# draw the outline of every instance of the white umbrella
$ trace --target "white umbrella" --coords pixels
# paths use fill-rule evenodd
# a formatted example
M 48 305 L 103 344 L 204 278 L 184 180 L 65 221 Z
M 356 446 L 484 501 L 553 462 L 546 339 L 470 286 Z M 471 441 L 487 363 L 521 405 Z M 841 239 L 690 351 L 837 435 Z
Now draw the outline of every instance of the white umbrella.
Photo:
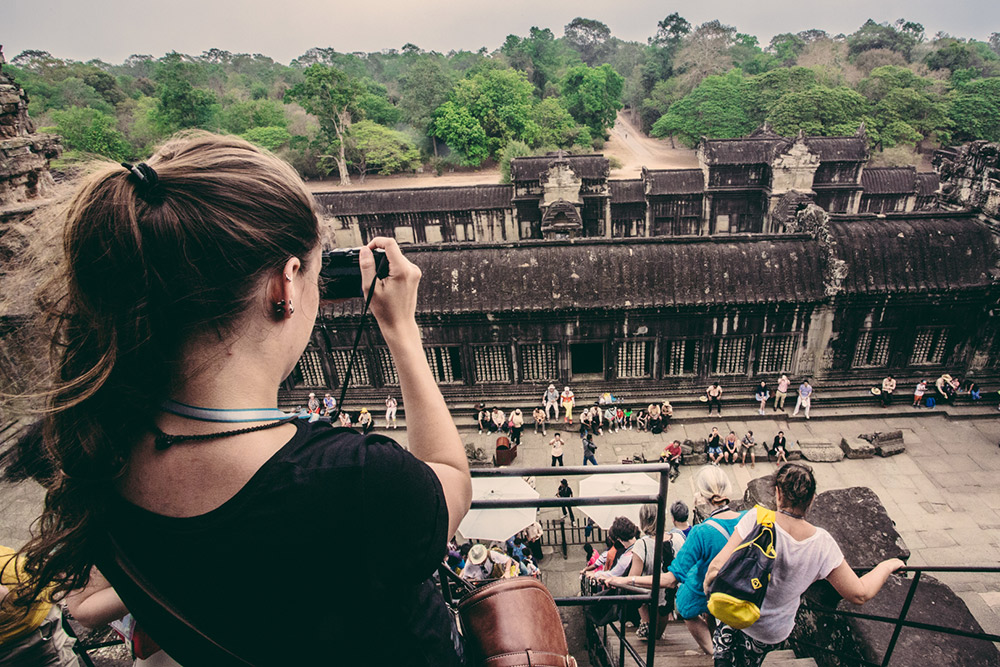
M 464 538 L 499 541 L 505 541 L 533 523 L 536 516 L 536 507 L 527 508 L 510 508 L 479 510 L 470 510 L 461 523 L 458 529 Z M 521 478 L 513 477 L 472 477 L 473 500 L 482 500 L 537 499 L 540 494 Z
M 594 475 L 580 481 L 578 496 L 583 497 L 604 497 L 646 495 L 655 495 L 659 489 L 659 483 L 645 473 L 618 473 Z M 581 506 L 580 509 L 588 515 L 602 528 L 606 530 L 610 528 L 615 518 L 619 516 L 627 517 L 637 525 L 639 524 L 639 512 L 641 505 L 602 505 L 598 506 Z

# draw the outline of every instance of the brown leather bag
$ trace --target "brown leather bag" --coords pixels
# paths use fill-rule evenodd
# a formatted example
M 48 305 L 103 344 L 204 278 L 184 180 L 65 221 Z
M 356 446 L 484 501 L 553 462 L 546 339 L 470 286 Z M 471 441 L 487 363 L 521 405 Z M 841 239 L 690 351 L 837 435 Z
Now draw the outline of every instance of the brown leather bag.
M 569 653 L 562 621 L 552 595 L 538 580 L 528 577 L 518 577 L 492 583 L 469 593 L 460 601 L 458 608 L 470 664 L 476 667 L 576 667 L 577 663 Z

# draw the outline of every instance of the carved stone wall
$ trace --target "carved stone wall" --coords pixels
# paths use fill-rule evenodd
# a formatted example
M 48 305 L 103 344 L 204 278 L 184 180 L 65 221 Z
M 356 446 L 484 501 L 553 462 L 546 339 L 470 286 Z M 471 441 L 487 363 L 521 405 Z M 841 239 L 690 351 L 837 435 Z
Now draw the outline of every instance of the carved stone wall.
M 22 88 L 18 86 L 10 75 L 0 72 L 0 207 L 8 206 L 47 196 L 54 183 L 49 170 L 49 161 L 58 156 L 61 150 L 58 136 L 37 132 L 27 113 L 28 97 Z
M 959 206 L 975 208 L 994 218 L 1000 218 L 1000 144 L 981 141 L 975 141 L 953 149 L 938 151 L 934 157 L 934 166 L 942 179 L 941 198 L 945 201 Z

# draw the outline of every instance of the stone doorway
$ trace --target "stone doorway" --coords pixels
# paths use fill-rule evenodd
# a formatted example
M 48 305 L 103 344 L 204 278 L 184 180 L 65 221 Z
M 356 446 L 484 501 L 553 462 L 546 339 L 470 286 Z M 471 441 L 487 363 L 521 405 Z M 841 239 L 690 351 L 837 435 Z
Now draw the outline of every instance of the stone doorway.
M 604 345 L 600 343 L 581 342 L 581 343 L 570 343 L 570 366 L 573 380 L 604 380 Z

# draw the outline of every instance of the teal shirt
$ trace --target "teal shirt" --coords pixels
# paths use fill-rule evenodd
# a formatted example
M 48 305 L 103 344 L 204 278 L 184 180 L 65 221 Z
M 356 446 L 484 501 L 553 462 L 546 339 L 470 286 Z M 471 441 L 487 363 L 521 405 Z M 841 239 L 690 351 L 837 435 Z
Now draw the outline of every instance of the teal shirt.
M 719 523 L 730 536 L 745 511 L 734 519 L 722 519 L 714 518 L 693 527 L 668 569 L 678 581 L 676 600 L 677 609 L 682 618 L 691 619 L 703 613 L 707 613 L 707 597 L 703 592 L 704 581 L 709 564 L 723 548 L 728 540 L 711 522 Z

